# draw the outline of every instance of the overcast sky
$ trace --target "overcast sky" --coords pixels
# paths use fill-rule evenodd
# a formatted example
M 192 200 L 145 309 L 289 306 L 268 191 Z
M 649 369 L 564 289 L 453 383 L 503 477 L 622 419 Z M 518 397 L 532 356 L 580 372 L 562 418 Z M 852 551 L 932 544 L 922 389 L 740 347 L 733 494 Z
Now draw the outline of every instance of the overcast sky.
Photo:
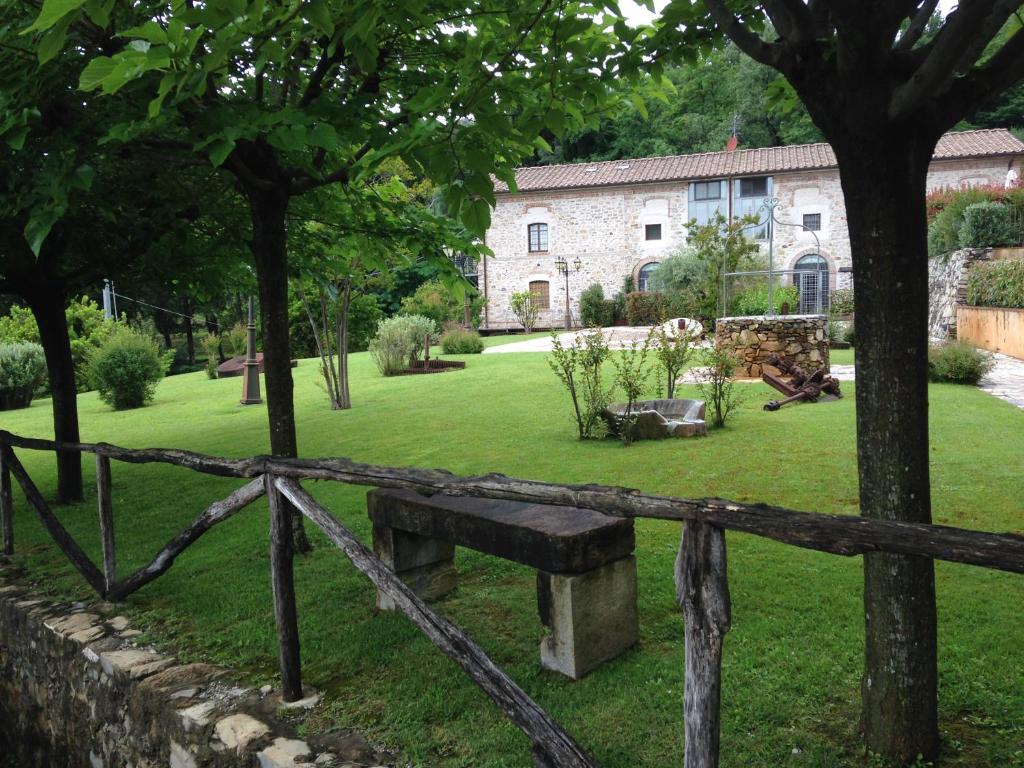
M 633 25 L 649 23 L 657 16 L 646 9 L 637 4 L 634 0 L 620 0 L 620 8 Z M 939 8 L 943 15 L 947 14 L 957 4 L 957 0 L 940 0 L 939 4 Z M 666 4 L 668 0 L 654 0 L 654 4 L 657 11 L 660 11 Z

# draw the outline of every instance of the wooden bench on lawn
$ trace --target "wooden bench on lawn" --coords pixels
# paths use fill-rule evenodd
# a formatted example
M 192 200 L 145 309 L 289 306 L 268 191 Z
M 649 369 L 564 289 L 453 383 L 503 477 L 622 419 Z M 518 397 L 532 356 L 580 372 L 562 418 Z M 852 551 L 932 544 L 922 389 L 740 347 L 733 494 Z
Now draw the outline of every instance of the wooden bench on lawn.
M 454 557 L 455 546 L 462 546 L 537 568 L 537 596 L 540 619 L 551 633 L 540 642 L 541 665 L 576 680 L 635 644 L 638 637 L 637 587 L 633 520 L 606 516 L 590 509 L 443 495 L 424 496 L 408 490 L 372 489 L 367 496 L 368 513 L 373 525 L 373 541 L 376 554 L 424 600 L 435 600 L 451 592 L 457 585 Z M 390 600 L 378 591 L 377 604 L 380 609 L 394 610 Z

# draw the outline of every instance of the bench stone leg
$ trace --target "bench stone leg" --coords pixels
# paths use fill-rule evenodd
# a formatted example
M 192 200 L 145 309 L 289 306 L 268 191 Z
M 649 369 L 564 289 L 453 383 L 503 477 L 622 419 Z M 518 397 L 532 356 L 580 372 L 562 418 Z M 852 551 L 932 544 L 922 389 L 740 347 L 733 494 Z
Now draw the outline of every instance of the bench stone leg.
M 436 600 L 454 590 L 457 585 L 457 576 L 454 564 L 454 544 L 441 540 L 415 534 L 385 526 L 373 525 L 373 548 L 378 557 L 402 579 L 418 596 L 427 601 Z M 375 605 L 380 609 L 391 611 L 396 610 L 393 601 L 387 596 L 378 591 Z
M 576 681 L 600 665 L 634 645 L 638 638 L 637 582 L 635 557 L 631 555 L 591 571 L 579 574 L 554 574 L 538 571 L 538 603 L 542 621 L 552 633 L 542 640 L 540 647 L 541 663 L 544 668 L 561 673 Z

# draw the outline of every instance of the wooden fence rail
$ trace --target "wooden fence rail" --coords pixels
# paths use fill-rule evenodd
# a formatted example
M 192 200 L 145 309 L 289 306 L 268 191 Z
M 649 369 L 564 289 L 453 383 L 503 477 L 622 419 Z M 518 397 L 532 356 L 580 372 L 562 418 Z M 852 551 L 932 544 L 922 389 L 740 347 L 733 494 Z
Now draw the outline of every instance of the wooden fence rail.
M 341 458 L 291 459 L 263 456 L 233 459 L 169 449 L 128 449 L 107 444 L 67 443 L 23 437 L 0 430 L 0 530 L 4 555 L 14 552 L 12 475 L 49 535 L 96 592 L 111 600 L 121 600 L 170 569 L 176 557 L 206 532 L 265 494 L 270 506 L 270 543 L 275 616 L 284 699 L 295 700 L 303 694 L 290 532 L 283 496 L 311 521 L 442 651 L 448 654 L 532 741 L 534 762 L 543 768 L 591 768 L 597 764 L 459 628 L 433 611 L 345 527 L 303 489 L 298 480 L 323 480 L 378 487 L 403 488 L 429 495 L 436 493 L 589 508 L 611 516 L 673 520 L 684 524 L 676 568 L 677 597 L 685 619 L 685 665 L 684 711 L 686 768 L 715 768 L 719 761 L 722 645 L 731 622 L 724 530 L 739 531 L 806 548 L 847 556 L 876 552 L 922 556 L 1024 574 L 1024 536 L 798 511 L 778 507 L 713 499 L 692 500 L 647 494 L 631 489 L 590 484 L 566 485 L 517 479 L 498 474 L 462 478 L 444 471 L 376 466 Z M 110 460 L 131 463 L 165 463 L 212 475 L 251 479 L 227 497 L 211 505 L 143 567 L 123 580 L 117 580 Z M 101 572 L 60 523 L 14 453 L 14 448 L 95 454 L 102 568 Z

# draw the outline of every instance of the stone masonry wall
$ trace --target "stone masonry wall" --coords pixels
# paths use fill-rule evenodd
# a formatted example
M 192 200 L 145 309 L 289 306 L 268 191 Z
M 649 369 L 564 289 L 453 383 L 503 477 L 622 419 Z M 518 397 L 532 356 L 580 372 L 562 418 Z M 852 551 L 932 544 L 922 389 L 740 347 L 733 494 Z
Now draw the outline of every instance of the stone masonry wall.
M 979 262 L 986 262 L 993 259 L 992 249 L 963 249 L 950 254 L 929 259 L 929 311 L 928 320 L 929 336 L 937 340 L 957 339 L 957 306 L 966 304 L 966 289 L 967 277 L 972 266 Z
M 276 720 L 280 699 L 266 687 L 258 691 L 231 683 L 225 670 L 204 663 L 178 665 L 173 658 L 136 644 L 139 633 L 109 605 L 60 605 L 42 600 L 6 578 L 0 567 L 0 759 L 0 764 L 54 768 L 285 768 L 336 766 L 352 768 L 380 763 L 379 756 L 358 734 L 338 733 L 326 738 L 295 739 L 293 727 Z M 315 697 L 301 703 L 312 707 Z
M 528 290 L 530 281 L 548 281 L 551 304 L 538 320 L 540 327 L 561 327 L 565 309 L 565 278 L 556 271 L 555 260 L 562 257 L 571 263 L 578 257 L 582 263 L 581 271 L 570 274 L 568 290 L 572 312 L 577 321 L 579 292 L 595 282 L 601 284 L 608 299 L 621 288 L 625 277 L 633 275 L 647 262 L 657 261 L 686 241 L 688 219 L 688 181 L 499 195 L 485 241 L 495 255 L 484 260 L 479 280 L 488 297 L 484 329 L 520 328 L 509 308 L 511 293 Z M 775 215 L 780 221 L 800 225 L 805 214 L 820 214 L 822 227 L 817 233 L 821 253 L 829 264 L 831 288 L 852 288 L 852 264 L 844 199 L 838 169 L 773 173 L 773 193 L 780 203 Z M 1006 158 L 983 157 L 974 159 L 932 162 L 926 183 L 929 191 L 944 187 L 1003 183 L 1010 161 Z M 775 262 L 781 269 L 792 269 L 801 257 L 819 250 L 814 236 L 797 226 L 777 226 L 774 234 Z M 527 229 L 529 223 L 547 223 L 549 231 L 549 251 L 542 253 L 529 253 Z M 644 240 L 645 224 L 662 224 L 661 241 Z M 767 254 L 767 241 L 762 241 L 762 249 Z
M 826 317 L 822 315 L 792 315 L 780 317 L 763 317 L 757 316 L 722 318 L 716 322 L 716 344 L 735 348 L 742 359 L 738 375 L 758 379 L 765 368 L 775 373 L 779 370 L 767 364 L 767 359 L 774 354 L 785 357 L 808 371 L 813 371 L 821 368 L 829 372 L 829 343 Z

